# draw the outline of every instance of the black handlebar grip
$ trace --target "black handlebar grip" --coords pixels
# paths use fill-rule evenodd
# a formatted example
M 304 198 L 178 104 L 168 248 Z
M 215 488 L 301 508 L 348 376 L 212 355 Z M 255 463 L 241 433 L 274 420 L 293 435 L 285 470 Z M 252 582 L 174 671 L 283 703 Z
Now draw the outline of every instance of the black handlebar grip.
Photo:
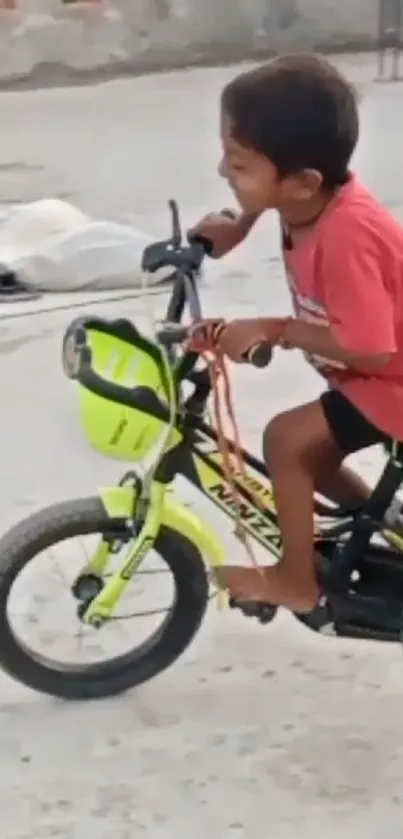
M 254 366 L 258 368 L 263 368 L 269 365 L 271 361 L 272 357 L 272 346 L 267 343 L 260 343 L 251 348 L 246 354 L 247 361 Z
M 158 342 L 164 346 L 169 347 L 182 343 L 187 340 L 189 329 L 187 326 L 183 326 L 179 324 L 171 323 L 166 323 L 156 331 L 156 338 Z
M 206 255 L 210 256 L 212 252 L 214 247 L 214 243 L 209 239 L 201 235 L 197 235 L 189 239 L 190 243 L 197 243 L 201 245 Z M 235 221 L 237 217 L 237 213 L 233 210 L 229 208 L 225 208 L 220 211 L 219 215 L 230 220 L 234 220 Z
M 205 255 L 210 256 L 214 248 L 214 244 L 211 240 L 206 237 L 199 235 L 195 235 L 197 236 L 192 236 L 189 240 L 190 244 L 199 244 L 203 249 Z

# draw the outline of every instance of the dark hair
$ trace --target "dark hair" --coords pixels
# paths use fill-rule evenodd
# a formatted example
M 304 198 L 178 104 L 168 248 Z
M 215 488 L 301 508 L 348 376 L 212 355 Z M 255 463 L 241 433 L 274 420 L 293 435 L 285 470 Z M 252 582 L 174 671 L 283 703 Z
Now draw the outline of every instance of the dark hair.
M 238 76 L 227 85 L 222 94 L 222 108 L 230 119 L 232 136 L 243 145 L 263 154 L 276 166 L 280 178 L 309 168 L 318 170 L 322 175 L 324 188 L 331 189 L 346 182 L 348 178 L 348 165 L 358 140 L 359 128 L 358 111 L 355 90 L 327 60 L 320 56 L 300 55 L 281 56 L 264 65 Z

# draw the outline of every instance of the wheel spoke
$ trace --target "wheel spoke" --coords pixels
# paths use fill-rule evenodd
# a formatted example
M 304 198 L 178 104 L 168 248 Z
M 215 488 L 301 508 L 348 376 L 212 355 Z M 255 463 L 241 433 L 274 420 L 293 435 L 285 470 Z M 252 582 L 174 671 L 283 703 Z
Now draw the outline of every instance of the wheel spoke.
M 91 551 L 87 539 L 102 538 L 103 532 L 122 543 L 122 551 L 110 557 L 115 571 L 119 568 L 127 539 L 124 532 L 125 522 L 111 524 L 98 498 L 61 503 L 27 518 L 0 540 L 0 602 L 7 604 L 0 613 L 0 664 L 10 675 L 34 689 L 66 698 L 87 698 L 113 695 L 140 683 L 161 671 L 176 659 L 186 647 L 199 627 L 208 599 L 208 585 L 205 567 L 197 549 L 183 537 L 163 527 L 153 550 L 144 559 L 145 566 L 131 580 L 111 616 L 98 631 L 79 619 L 96 593 L 96 579 L 83 579 L 83 588 L 71 589 L 80 573 L 83 555 L 87 564 Z M 136 632 L 128 632 L 122 622 L 136 619 Z M 36 620 L 32 615 L 34 605 L 39 614 Z

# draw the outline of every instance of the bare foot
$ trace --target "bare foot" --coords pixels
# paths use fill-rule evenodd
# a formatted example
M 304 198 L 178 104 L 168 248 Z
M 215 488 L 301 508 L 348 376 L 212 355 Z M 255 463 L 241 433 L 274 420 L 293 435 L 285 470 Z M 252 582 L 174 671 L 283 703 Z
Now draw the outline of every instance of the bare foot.
M 223 566 L 213 570 L 212 579 L 219 589 L 227 591 L 234 598 L 244 602 L 267 603 L 276 606 L 282 606 L 290 610 L 301 614 L 310 612 L 317 604 L 320 597 L 320 590 L 314 579 L 309 586 L 298 581 L 294 582 L 284 572 L 282 564 L 273 566 L 265 566 L 258 569 L 249 567 L 231 566 Z

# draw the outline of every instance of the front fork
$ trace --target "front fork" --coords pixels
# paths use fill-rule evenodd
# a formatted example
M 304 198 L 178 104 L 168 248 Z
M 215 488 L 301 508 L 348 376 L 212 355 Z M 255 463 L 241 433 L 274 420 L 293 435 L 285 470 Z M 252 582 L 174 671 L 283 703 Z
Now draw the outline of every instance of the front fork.
M 123 480 L 118 487 L 101 490 L 100 497 L 103 505 L 110 519 L 125 519 L 125 530 L 133 535 L 128 544 L 128 548 L 123 565 L 114 572 L 104 585 L 103 580 L 111 555 L 120 549 L 122 541 L 119 537 L 104 537 L 100 542 L 92 558 L 81 571 L 73 587 L 73 592 L 81 601 L 79 608 L 79 616 L 83 622 L 98 628 L 108 619 L 130 581 L 138 569 L 142 561 L 156 540 L 161 523 L 166 487 L 160 483 L 152 482 L 148 499 L 141 499 L 141 482 L 136 477 L 134 481 Z M 89 597 L 84 596 L 87 590 Z
M 145 557 L 154 544 L 161 526 L 165 526 L 180 533 L 193 543 L 212 568 L 224 562 L 224 549 L 214 533 L 188 509 L 175 502 L 171 496 L 170 488 L 154 480 L 151 484 L 149 494 L 142 509 L 141 483 L 138 479 L 128 483 L 123 480 L 120 485 L 100 490 L 100 498 L 109 519 L 122 520 L 133 537 L 129 542 L 127 554 L 123 565 L 113 573 L 105 584 L 103 580 L 111 555 L 122 544 L 118 535 L 109 539 L 104 537 L 99 544 L 92 559 L 83 567 L 73 586 L 73 592 L 80 601 L 79 616 L 84 623 L 100 628 L 105 621 L 109 619 L 124 591 Z M 90 596 L 80 595 L 80 581 L 82 593 L 86 590 Z

